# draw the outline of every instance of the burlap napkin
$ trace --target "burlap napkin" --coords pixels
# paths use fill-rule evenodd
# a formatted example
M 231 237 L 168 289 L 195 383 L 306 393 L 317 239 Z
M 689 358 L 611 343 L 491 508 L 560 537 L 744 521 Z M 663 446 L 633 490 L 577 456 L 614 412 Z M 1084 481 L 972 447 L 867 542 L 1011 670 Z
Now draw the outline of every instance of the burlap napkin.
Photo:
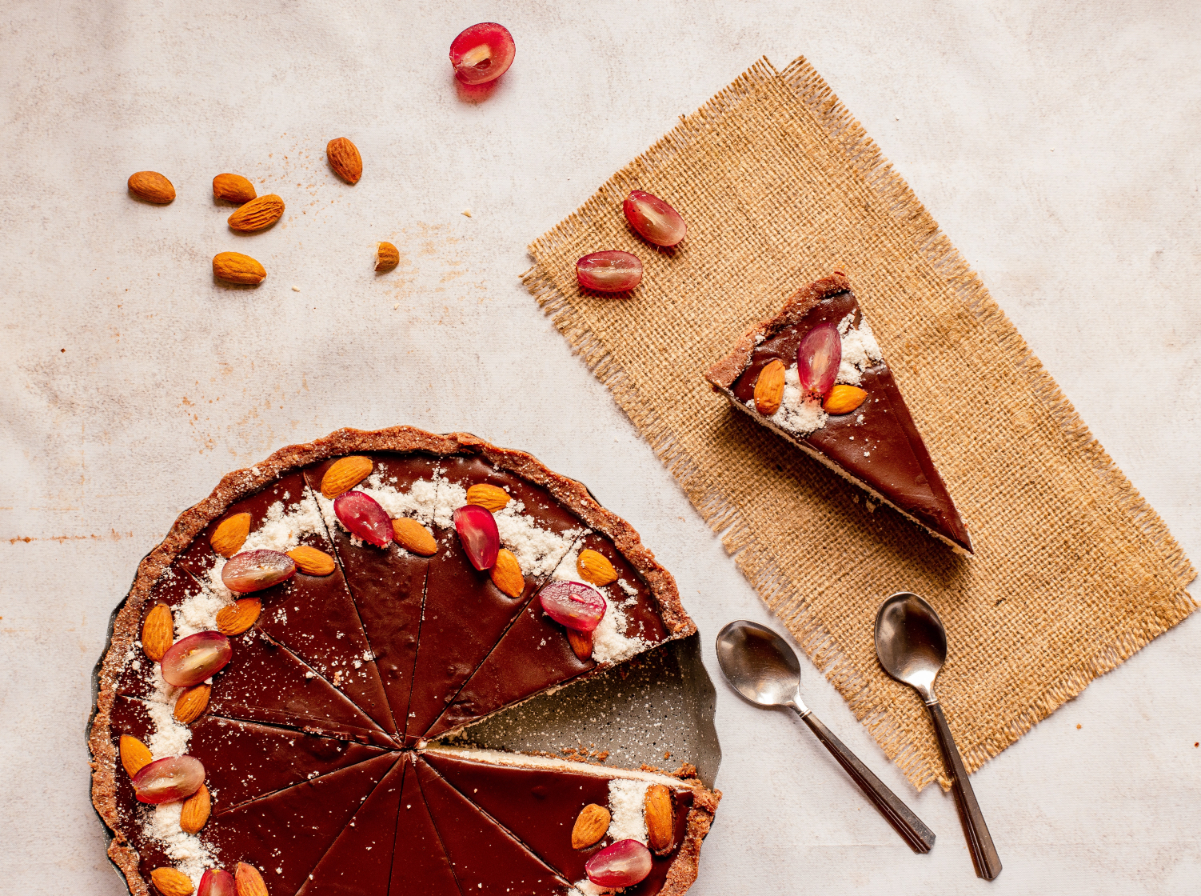
M 969 770 L 976 770 L 1064 702 L 1196 608 L 1185 588 L 1196 573 L 1162 522 L 1114 464 L 953 246 L 817 73 L 801 58 L 781 73 L 763 60 L 600 188 L 586 204 L 529 247 L 536 264 L 523 278 L 533 295 L 643 433 L 762 596 L 917 788 L 945 776 L 932 731 L 915 693 L 887 679 L 876 663 L 872 637 L 875 612 L 883 598 L 898 590 L 914 590 L 932 603 L 949 629 L 950 653 L 938 690 Z M 795 289 L 836 269 L 848 273 L 924 438 L 971 532 L 977 555 L 962 559 L 888 508 L 872 508 L 859 491 L 731 408 L 708 388 L 702 375 L 753 323 L 775 312 Z M 634 251 L 646 264 L 645 281 L 628 301 L 581 293 L 573 266 L 584 253 L 615 248 Z M 689 223 L 688 236 L 678 249 L 654 251 L 627 228 L 620 203 L 632 187 L 668 198 Z

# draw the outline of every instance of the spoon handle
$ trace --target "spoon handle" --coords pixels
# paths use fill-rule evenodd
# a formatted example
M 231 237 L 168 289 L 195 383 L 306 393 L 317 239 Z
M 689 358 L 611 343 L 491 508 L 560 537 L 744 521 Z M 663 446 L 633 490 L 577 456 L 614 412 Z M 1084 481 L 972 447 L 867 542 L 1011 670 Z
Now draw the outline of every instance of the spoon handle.
M 918 854 L 929 852 L 937 836 L 879 779 L 810 711 L 798 711 L 801 717 L 882 815 Z
M 977 876 L 986 880 L 993 880 L 1001 873 L 1002 865 L 977 800 L 968 779 L 968 775 L 940 704 L 936 701 L 927 705 L 932 718 L 942 752 L 953 778 L 952 787 Z

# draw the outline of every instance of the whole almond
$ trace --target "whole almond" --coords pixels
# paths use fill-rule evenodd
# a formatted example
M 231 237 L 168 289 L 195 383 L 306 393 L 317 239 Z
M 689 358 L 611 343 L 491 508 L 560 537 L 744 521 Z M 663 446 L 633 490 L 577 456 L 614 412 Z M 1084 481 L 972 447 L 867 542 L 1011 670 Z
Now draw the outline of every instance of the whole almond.
M 377 243 L 375 259 L 375 271 L 383 271 L 395 268 L 399 263 L 399 253 L 394 244 L 384 241 Z
M 172 184 L 165 176 L 153 171 L 142 171 L 132 174 L 129 178 L 127 184 L 129 191 L 145 201 L 156 204 L 170 204 L 176 197 L 176 192 Z
M 232 252 L 224 252 L 213 257 L 213 275 L 220 280 L 243 285 L 255 285 L 261 283 L 266 277 L 266 270 L 258 261 L 251 257 L 240 253 Z
M 662 853 L 670 850 L 674 840 L 674 814 L 671 793 L 664 784 L 652 784 L 646 791 L 644 808 L 648 839 L 648 846 L 655 852 Z
M 785 365 L 778 359 L 773 359 L 760 372 L 755 384 L 754 397 L 757 411 L 764 416 L 773 416 L 779 409 L 783 398 L 785 382 Z
M 208 706 L 211 692 L 211 685 L 201 683 L 188 688 L 177 698 L 173 712 L 175 719 L 182 724 L 187 725 L 194 721 L 202 715 Z
M 327 156 L 330 165 L 339 176 L 350 184 L 355 184 L 360 180 L 363 170 L 362 158 L 357 148 L 349 139 L 342 137 L 331 140 L 327 146 Z
M 285 553 L 296 563 L 299 571 L 308 575 L 317 576 L 327 576 L 333 573 L 336 567 L 334 559 L 328 554 L 316 548 L 305 545 L 301 545 Z
M 237 896 L 268 896 L 268 892 L 260 872 L 253 866 L 239 862 L 236 867 L 235 874 L 235 884 Z
M 150 610 L 143 623 L 141 639 L 144 653 L 153 661 L 158 662 L 174 642 L 174 636 L 173 617 L 170 609 L 164 604 L 158 603 Z
M 491 512 L 496 513 L 505 507 L 510 499 L 510 495 L 504 490 L 496 486 L 484 483 L 471 486 L 467 491 L 466 496 L 467 503 L 483 507 Z
M 180 825 L 183 831 L 190 834 L 198 833 L 205 825 L 211 813 L 211 798 L 207 786 L 203 785 L 190 797 L 184 801 L 181 812 Z
M 594 639 L 593 632 L 583 632 L 572 629 L 566 629 L 567 638 L 572 649 L 577 658 L 586 662 L 590 660 L 592 656 L 594 645 Z
M 571 844 L 574 849 L 582 849 L 592 846 L 601 840 L 607 831 L 611 820 L 611 815 L 608 809 L 597 804 L 589 804 L 582 809 L 573 826 L 571 837 Z
M 128 735 L 122 735 L 119 744 L 119 752 L 122 765 L 127 773 L 131 778 L 152 761 L 152 755 L 148 747 L 138 738 Z
M 255 199 L 257 194 L 253 185 L 247 178 L 231 173 L 223 173 L 215 176 L 213 180 L 213 194 L 216 199 L 241 205 Z
M 823 408 L 828 414 L 839 415 L 851 413 L 863 403 L 867 396 L 867 392 L 859 387 L 843 384 L 838 384 L 833 387 L 823 403 Z
M 218 631 L 222 634 L 231 637 L 244 633 L 256 622 L 261 612 L 261 601 L 256 598 L 243 598 L 238 600 L 234 604 L 223 607 L 216 615 L 216 623 Z
M 617 580 L 618 576 L 614 566 L 608 558 L 593 549 L 583 549 L 577 559 L 577 571 L 583 579 L 597 586 L 606 586 Z
M 251 200 L 232 213 L 228 219 L 228 226 L 235 231 L 244 232 L 253 232 L 261 230 L 275 223 L 282 215 L 285 209 L 285 205 L 281 197 L 275 194 L 269 194 Z
M 437 550 L 437 543 L 431 531 L 416 520 L 408 518 L 397 518 L 392 520 L 393 531 L 396 540 L 404 549 L 421 556 L 432 556 Z
M 347 456 L 339 459 L 328 467 L 321 480 L 320 489 L 323 495 L 330 499 L 335 498 L 357 485 L 373 471 L 373 463 L 370 458 L 362 456 Z
M 525 581 L 516 556 L 509 550 L 501 548 L 498 553 L 496 561 L 490 572 L 492 581 L 500 591 L 510 597 L 516 598 L 521 596 L 525 588 Z
M 251 513 L 243 512 L 227 517 L 218 524 L 210 539 L 210 544 L 218 554 L 227 558 L 231 557 L 240 550 L 248 536 L 251 523 Z
M 191 879 L 177 869 L 169 867 L 163 867 L 151 871 L 151 880 L 156 889 L 164 896 L 190 896 L 194 889 Z

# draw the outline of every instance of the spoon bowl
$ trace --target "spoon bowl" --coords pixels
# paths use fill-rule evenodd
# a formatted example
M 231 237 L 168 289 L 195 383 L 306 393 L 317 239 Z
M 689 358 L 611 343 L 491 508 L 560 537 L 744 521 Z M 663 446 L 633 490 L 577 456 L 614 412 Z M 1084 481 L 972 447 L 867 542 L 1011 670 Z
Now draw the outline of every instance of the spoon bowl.
M 917 595 L 909 592 L 900 592 L 887 599 L 878 610 L 875 629 L 875 645 L 880 664 L 890 676 L 917 689 L 927 704 L 934 701 L 934 681 L 947 657 L 947 642 L 945 630 L 937 614 L 929 604 Z
M 728 681 L 745 699 L 760 706 L 789 706 L 798 701 L 801 675 L 800 663 L 795 653 L 784 639 L 773 631 L 756 623 L 744 620 L 733 622 L 724 627 L 717 637 L 717 655 L 720 668 Z

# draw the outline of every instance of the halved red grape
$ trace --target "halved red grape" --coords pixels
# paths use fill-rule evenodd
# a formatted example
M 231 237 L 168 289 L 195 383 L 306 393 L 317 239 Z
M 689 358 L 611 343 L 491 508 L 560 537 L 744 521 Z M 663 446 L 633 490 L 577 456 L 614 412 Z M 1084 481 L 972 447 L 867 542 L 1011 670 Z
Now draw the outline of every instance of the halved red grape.
M 144 767 L 132 780 L 137 800 L 145 803 L 156 804 L 185 799 L 198 791 L 205 779 L 205 769 L 200 760 L 188 755 L 159 759 Z
M 292 558 L 281 552 L 263 549 L 236 554 L 226 562 L 221 573 L 222 581 L 229 590 L 239 593 L 251 593 L 276 585 L 292 577 L 296 571 L 296 565 Z
M 585 865 L 585 871 L 589 880 L 598 886 L 612 888 L 622 888 L 632 886 L 641 882 L 649 875 L 653 864 L 651 852 L 645 845 L 635 839 L 625 839 L 612 844 L 589 859 Z
M 451 44 L 449 56 L 457 78 L 464 84 L 473 85 L 487 83 L 501 76 L 511 65 L 515 55 L 515 44 L 509 31 L 500 24 L 488 22 L 474 25 L 461 32 Z
M 622 292 L 632 290 L 640 284 L 643 274 L 643 267 L 641 261 L 631 253 L 617 250 L 606 250 L 583 256 L 577 262 L 577 278 L 580 285 L 585 288 L 602 292 Z
M 623 210 L 629 223 L 643 238 L 656 245 L 666 247 L 676 246 L 684 237 L 687 229 L 684 220 L 672 206 L 652 194 L 639 190 L 632 190 L 623 203 Z
M 466 505 L 454 510 L 454 524 L 469 560 L 477 570 L 483 571 L 491 569 L 495 564 L 500 550 L 500 537 L 495 519 L 488 509 L 478 505 Z
M 557 581 L 548 584 L 540 591 L 540 601 L 544 610 L 552 619 L 568 628 L 581 632 L 592 632 L 597 628 L 607 609 L 607 605 L 601 594 L 590 585 L 580 582 Z
M 363 491 L 347 491 L 334 500 L 334 511 L 339 521 L 354 535 L 365 541 L 378 547 L 386 547 L 393 542 L 394 534 L 391 519 L 381 505 Z
M 173 687 L 191 687 L 208 679 L 222 669 L 229 661 L 232 655 L 232 647 L 228 638 L 218 631 L 204 631 L 179 639 L 164 655 L 161 664 L 163 678 Z
M 236 883 L 233 875 L 223 870 L 209 869 L 203 873 L 197 892 L 197 896 L 236 896 Z
M 824 398 L 831 390 L 835 382 L 841 362 L 841 338 L 836 326 L 828 322 L 816 326 L 803 338 L 798 348 L 798 372 L 801 385 L 809 394 L 817 398 Z

